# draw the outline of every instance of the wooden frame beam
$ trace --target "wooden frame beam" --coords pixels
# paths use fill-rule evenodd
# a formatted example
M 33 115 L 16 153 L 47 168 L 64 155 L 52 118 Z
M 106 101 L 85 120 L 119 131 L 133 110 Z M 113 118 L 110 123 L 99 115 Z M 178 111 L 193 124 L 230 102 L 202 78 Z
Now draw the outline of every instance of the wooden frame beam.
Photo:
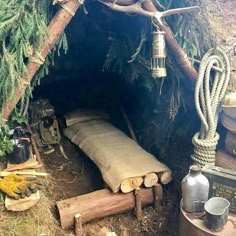
M 46 58 L 50 52 L 50 51 L 55 45 L 61 35 L 71 20 L 74 14 L 82 4 L 83 4 L 84 0 L 79 1 L 77 0 L 71 0 L 65 3 L 64 3 L 62 8 L 58 11 L 51 21 L 48 27 L 48 35 L 47 42 L 43 41 L 37 50 L 42 59 Z M 15 94 L 14 98 L 9 99 L 4 102 L 2 108 L 2 118 L 3 122 L 7 121 L 9 116 L 25 92 L 33 78 L 36 73 L 41 65 L 38 63 L 30 60 L 26 67 L 28 74 L 22 76 L 23 85 L 15 88 Z M 1 122 L 0 126 L 3 124 Z

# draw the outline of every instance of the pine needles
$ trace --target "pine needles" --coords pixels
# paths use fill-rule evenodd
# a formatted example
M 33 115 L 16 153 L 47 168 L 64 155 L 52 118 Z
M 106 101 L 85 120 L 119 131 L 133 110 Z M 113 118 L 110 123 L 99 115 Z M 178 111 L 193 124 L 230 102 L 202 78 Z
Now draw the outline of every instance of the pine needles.
M 26 67 L 26 63 L 30 60 L 33 55 L 37 55 L 37 49 L 39 46 L 40 42 L 47 40 L 47 26 L 51 17 L 50 5 L 51 5 L 50 1 L 44 0 L 0 0 L 0 74 L 0 91 L 1 95 L 0 102 L 0 107 L 5 99 L 10 99 L 14 97 L 16 86 L 21 86 L 23 82 L 22 75 L 27 75 Z M 37 81 L 44 76 L 51 61 L 42 66 L 42 69 L 35 77 L 33 81 Z M 58 42 L 59 48 L 64 45 L 67 45 L 65 36 Z M 52 53 L 49 58 L 49 60 L 53 58 Z M 38 84 L 34 82 L 33 85 Z
M 22 75 L 27 76 L 26 64 L 35 56 L 37 61 L 37 49 L 41 42 L 47 42 L 47 26 L 52 16 L 51 11 L 51 1 L 45 0 L 0 0 L 0 95 L 0 110 L 5 100 L 14 99 L 15 92 L 15 88 L 23 85 Z M 30 95 L 35 85 L 39 84 L 40 79 L 44 77 L 48 72 L 48 67 L 53 61 L 54 53 L 60 50 L 61 46 L 66 52 L 67 48 L 67 42 L 64 34 L 58 42 L 56 47 L 52 51 L 46 59 L 46 61 L 35 76 L 32 83 L 29 87 L 19 104 L 19 111 L 15 111 L 15 114 L 23 110 L 25 97 Z M 7 136 L 6 129 L 0 131 L 0 142 Z M 4 151 L 1 152 L 1 147 L 0 149 L 0 154 L 4 153 Z
M 144 30 L 141 30 L 140 35 L 140 40 L 137 49 L 135 43 L 134 45 L 128 36 L 124 35 L 119 35 L 113 40 L 111 44 L 104 64 L 103 69 L 111 69 L 124 77 L 127 81 L 132 82 L 137 79 L 141 77 L 149 77 L 148 67 L 150 67 L 149 62 L 145 58 L 143 54 L 143 50 L 145 47 L 144 43 L 145 41 L 145 34 Z

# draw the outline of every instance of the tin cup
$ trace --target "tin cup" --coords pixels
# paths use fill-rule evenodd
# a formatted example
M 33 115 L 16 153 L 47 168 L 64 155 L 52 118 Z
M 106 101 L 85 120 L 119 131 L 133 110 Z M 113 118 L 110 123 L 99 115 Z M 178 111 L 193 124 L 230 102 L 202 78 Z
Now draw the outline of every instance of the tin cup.
M 220 197 L 213 197 L 208 200 L 204 206 L 206 214 L 204 220 L 204 222 L 207 228 L 213 231 L 221 231 L 226 223 L 227 223 L 229 210 L 230 203 L 227 199 Z

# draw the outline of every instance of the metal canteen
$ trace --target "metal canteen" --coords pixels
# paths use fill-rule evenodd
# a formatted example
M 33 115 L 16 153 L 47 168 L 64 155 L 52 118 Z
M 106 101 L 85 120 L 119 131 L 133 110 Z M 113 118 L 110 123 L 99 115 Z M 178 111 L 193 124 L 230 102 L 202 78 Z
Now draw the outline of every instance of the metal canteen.
M 207 201 L 204 207 L 205 209 L 205 215 L 204 222 L 207 228 L 213 231 L 221 231 L 226 223 L 227 223 L 228 218 L 229 208 L 230 204 L 228 200 L 224 198 L 220 197 L 213 197 Z
M 182 181 L 181 185 L 183 202 L 183 209 L 187 212 L 193 213 L 198 212 L 203 212 L 204 210 L 204 204 L 207 202 L 209 194 L 209 182 L 207 178 L 201 173 L 201 167 L 196 165 L 191 165 L 193 166 L 190 166 L 188 175 L 186 175 Z

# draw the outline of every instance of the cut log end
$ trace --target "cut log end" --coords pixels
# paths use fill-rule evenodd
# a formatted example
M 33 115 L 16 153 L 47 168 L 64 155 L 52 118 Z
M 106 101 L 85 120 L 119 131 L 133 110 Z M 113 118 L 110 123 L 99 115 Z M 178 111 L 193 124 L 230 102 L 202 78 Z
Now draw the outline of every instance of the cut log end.
M 172 179 L 172 173 L 170 172 L 165 172 L 158 174 L 158 175 L 160 179 L 160 182 L 163 184 L 168 184 Z
M 79 214 L 75 214 L 75 219 L 77 219 L 81 218 L 81 215 Z
M 141 177 L 133 177 L 135 178 L 131 178 L 123 180 L 121 184 L 120 188 L 123 193 L 128 193 L 132 191 L 133 191 L 141 186 L 143 182 L 143 178 Z
M 151 173 L 147 174 L 144 178 L 144 186 L 148 188 L 155 186 L 158 182 L 158 178 L 157 174 L 154 173 Z

